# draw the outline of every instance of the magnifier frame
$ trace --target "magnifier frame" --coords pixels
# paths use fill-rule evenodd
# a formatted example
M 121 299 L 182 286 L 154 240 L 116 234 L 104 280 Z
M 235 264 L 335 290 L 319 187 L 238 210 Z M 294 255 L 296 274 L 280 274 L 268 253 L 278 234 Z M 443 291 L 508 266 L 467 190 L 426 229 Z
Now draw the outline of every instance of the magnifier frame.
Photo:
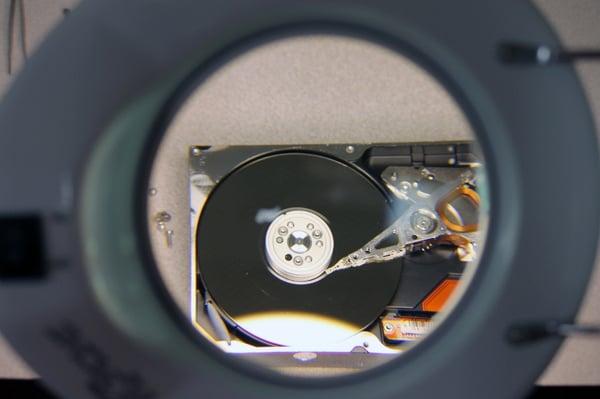
M 300 397 L 323 398 L 420 396 L 471 397 L 521 397 L 548 363 L 562 340 L 556 337 L 517 347 L 505 337 L 514 322 L 574 319 L 593 264 L 598 234 L 599 173 L 598 144 L 585 97 L 572 66 L 514 66 L 503 63 L 496 54 L 502 41 L 533 41 L 557 47 L 559 41 L 532 5 L 519 1 L 446 2 L 350 1 L 181 1 L 176 5 L 169 1 L 84 1 L 52 35 L 32 59 L 3 101 L 0 113 L 0 186 L 11 188 L 0 200 L 0 214 L 33 213 L 43 219 L 48 260 L 46 278 L 4 281 L 0 293 L 0 327 L 12 344 L 56 392 L 79 398 L 97 398 L 111 387 L 124 386 L 130 397 L 190 397 L 201 393 L 208 397 Z M 434 75 L 459 103 L 478 135 L 487 163 L 492 205 L 488 238 L 480 268 L 457 307 L 425 341 L 386 366 L 352 376 L 322 380 L 290 379 L 238 362 L 206 344 L 184 321 L 154 273 L 142 201 L 150 164 L 162 130 L 181 97 L 176 88 L 199 66 L 208 73 L 253 40 L 298 32 L 339 32 L 369 39 L 401 51 Z

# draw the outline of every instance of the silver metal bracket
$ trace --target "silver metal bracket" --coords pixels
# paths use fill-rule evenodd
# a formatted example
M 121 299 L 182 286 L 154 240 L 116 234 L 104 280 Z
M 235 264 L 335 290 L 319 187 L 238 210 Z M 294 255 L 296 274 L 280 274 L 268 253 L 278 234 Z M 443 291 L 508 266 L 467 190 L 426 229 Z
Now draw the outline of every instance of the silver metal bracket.
M 512 64 L 527 64 L 541 66 L 546 66 L 563 63 L 568 63 L 578 61 L 600 60 L 600 49 L 588 49 L 568 50 L 541 44 L 519 43 L 505 43 L 500 45 L 500 57 L 504 62 Z

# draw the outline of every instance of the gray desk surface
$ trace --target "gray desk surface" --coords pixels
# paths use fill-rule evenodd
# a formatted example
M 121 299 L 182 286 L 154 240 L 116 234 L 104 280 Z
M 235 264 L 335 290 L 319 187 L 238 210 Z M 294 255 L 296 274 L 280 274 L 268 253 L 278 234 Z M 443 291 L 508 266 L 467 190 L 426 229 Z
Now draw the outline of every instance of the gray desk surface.
M 370 44 L 342 38 L 317 36 L 274 43 L 247 54 L 222 69 L 191 97 L 167 134 L 151 180 L 160 192 L 151 200 L 149 213 L 167 208 L 173 215 L 173 227 L 176 233 L 173 249 L 167 251 L 159 234 L 153 234 L 155 253 L 167 285 L 182 308 L 187 308 L 188 285 L 187 256 L 189 252 L 187 209 L 186 150 L 188 145 L 202 143 L 256 143 L 317 142 L 325 135 L 329 141 L 387 140 L 423 141 L 468 138 L 471 133 L 468 125 L 451 99 L 432 79 L 406 60 Z M 600 0 L 538 0 L 534 1 L 555 27 L 567 47 L 600 47 Z M 600 384 L 600 347 L 597 340 L 579 338 L 568 340 L 540 380 L 541 384 Z M 63 8 L 75 5 L 78 0 L 25 0 L 28 29 L 29 49 L 32 53 L 48 31 L 63 18 Z M 580 62 L 577 67 L 589 97 L 598 126 L 600 126 L 600 64 Z M 18 357 L 7 344 L 0 339 L 0 377 L 27 378 L 35 375 Z M 580 321 L 600 323 L 600 262 L 597 262 L 596 272 L 590 283 L 585 302 L 578 316 Z M 0 94 L 9 86 L 11 78 L 6 74 L 6 38 L 9 0 L 0 0 Z M 22 61 L 19 53 L 15 52 L 18 66 Z

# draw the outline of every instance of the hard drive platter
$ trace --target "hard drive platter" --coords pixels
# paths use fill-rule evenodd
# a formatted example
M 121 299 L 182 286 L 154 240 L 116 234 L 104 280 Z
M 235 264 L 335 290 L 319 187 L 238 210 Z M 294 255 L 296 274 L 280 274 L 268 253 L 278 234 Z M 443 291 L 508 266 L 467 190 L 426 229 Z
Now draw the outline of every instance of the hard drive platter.
M 197 234 L 198 272 L 206 291 L 230 321 L 258 340 L 269 343 L 291 345 L 319 340 L 323 343 L 347 337 L 370 325 L 390 301 L 398 285 L 401 267 L 398 260 L 374 267 L 356 268 L 329 278 L 310 281 L 313 265 L 317 265 L 316 276 L 326 276 L 323 272 L 331 259 L 338 259 L 360 246 L 385 228 L 391 208 L 382 189 L 371 179 L 356 168 L 329 157 L 306 152 L 292 151 L 263 156 L 238 168 L 222 180 L 209 197 L 201 214 Z M 289 331 L 288 322 L 303 317 L 313 328 L 303 328 L 300 334 Z M 315 326 L 320 323 L 344 326 L 340 329 L 330 329 L 334 336 L 318 336 L 324 330 Z M 285 277 L 287 268 L 296 273 L 292 278 Z M 272 247 L 281 253 L 268 257 Z M 303 280 L 303 272 L 308 272 L 309 281 Z M 322 254 L 332 248 L 332 254 Z
M 448 305 L 464 274 L 475 267 L 485 223 L 485 176 L 478 152 L 471 142 L 414 144 L 267 146 L 191 147 L 190 152 L 190 203 L 192 211 L 192 241 L 193 321 L 199 331 L 228 352 L 316 351 L 335 353 L 363 352 L 383 355 L 399 353 L 428 333 L 435 323 L 435 316 Z

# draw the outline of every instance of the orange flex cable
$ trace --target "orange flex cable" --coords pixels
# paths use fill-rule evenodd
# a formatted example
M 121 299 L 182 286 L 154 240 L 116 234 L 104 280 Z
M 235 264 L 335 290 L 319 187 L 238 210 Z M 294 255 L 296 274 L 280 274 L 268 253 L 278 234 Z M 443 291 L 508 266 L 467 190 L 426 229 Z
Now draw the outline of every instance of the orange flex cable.
M 466 186 L 460 186 L 445 196 L 441 198 L 437 205 L 436 210 L 444 224 L 452 231 L 462 233 L 466 233 L 473 232 L 478 230 L 478 223 L 462 225 L 452 222 L 447 216 L 446 212 L 451 203 L 458 198 L 465 197 L 471 201 L 476 207 L 479 207 L 480 201 L 479 194 L 474 190 Z

